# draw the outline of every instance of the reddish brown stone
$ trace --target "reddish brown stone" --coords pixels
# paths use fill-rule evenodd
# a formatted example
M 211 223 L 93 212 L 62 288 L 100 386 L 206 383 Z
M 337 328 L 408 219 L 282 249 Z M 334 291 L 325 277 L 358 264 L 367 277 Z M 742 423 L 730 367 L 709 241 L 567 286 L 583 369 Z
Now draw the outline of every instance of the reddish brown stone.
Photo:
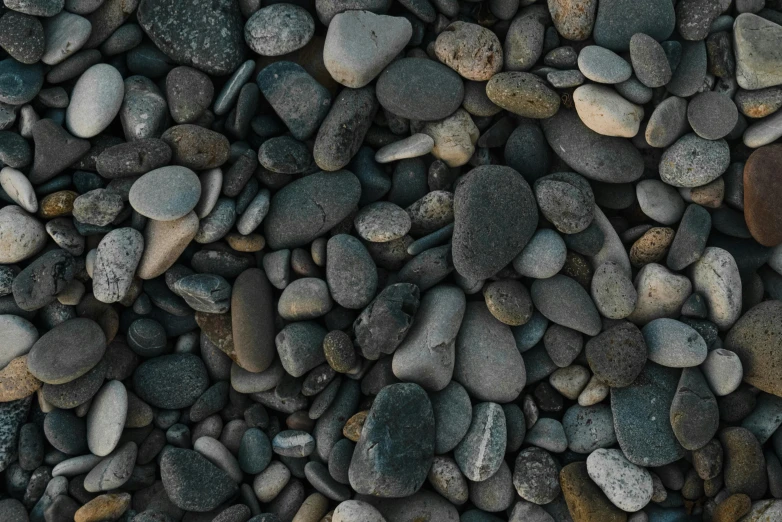
M 744 197 L 745 219 L 751 234 L 761 244 L 767 246 L 776 246 L 782 242 L 782 145 L 777 144 L 762 147 L 758 149 L 750 156 L 745 165 L 744 172 Z

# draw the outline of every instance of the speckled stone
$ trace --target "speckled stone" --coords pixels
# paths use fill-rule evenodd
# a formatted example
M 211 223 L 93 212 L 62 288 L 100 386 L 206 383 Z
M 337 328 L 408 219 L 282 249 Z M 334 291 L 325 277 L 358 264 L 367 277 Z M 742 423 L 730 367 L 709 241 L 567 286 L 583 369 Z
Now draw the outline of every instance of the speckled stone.
M 209 74 L 220 76 L 233 72 L 244 61 L 245 49 L 243 42 L 243 23 L 238 3 L 223 1 L 212 3 L 201 0 L 190 0 L 183 2 L 168 0 L 145 0 L 139 7 L 137 15 L 141 27 L 159 49 L 178 62 L 192 66 Z
M 558 479 L 559 471 L 559 465 L 547 451 L 536 447 L 531 447 L 521 451 L 516 458 L 513 475 L 513 483 L 518 493 L 523 499 L 538 505 L 544 505 L 554 500 L 561 492 L 560 484 Z
M 552 116 L 559 110 L 560 102 L 559 96 L 547 86 L 545 82 L 533 74 L 524 72 L 504 72 L 493 75 L 486 86 L 486 94 L 494 104 L 513 113 L 527 118 L 544 119 Z
M 196 452 L 191 450 L 172 448 L 167 448 L 163 451 L 160 463 L 162 483 L 169 498 L 177 507 L 190 511 L 205 512 L 213 509 L 233 496 L 238 488 L 227 473 Z
M 752 308 L 741 317 L 730 330 L 725 340 L 725 347 L 737 354 L 742 364 L 744 381 L 764 391 L 782 397 L 782 381 L 775 369 L 778 363 L 777 352 L 767 350 L 767 346 L 774 346 L 782 337 L 779 320 L 782 315 L 782 303 L 773 300 L 761 303 Z
M 400 117 L 426 121 L 440 120 L 452 114 L 460 105 L 464 96 L 463 82 L 459 75 L 445 65 L 435 61 L 422 58 L 404 58 L 393 63 L 377 78 L 377 98 L 383 108 Z

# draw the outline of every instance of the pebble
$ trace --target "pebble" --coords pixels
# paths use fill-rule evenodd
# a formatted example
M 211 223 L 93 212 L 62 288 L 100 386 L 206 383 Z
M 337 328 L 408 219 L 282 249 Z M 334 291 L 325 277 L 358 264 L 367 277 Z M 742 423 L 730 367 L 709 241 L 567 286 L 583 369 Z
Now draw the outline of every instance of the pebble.
M 287 185 L 273 196 L 268 214 L 264 221 L 265 237 L 270 248 L 277 249 L 303 245 L 332 228 L 349 214 L 358 201 L 360 193 L 360 185 L 357 178 L 347 170 L 333 173 L 321 173 L 308 176 Z M 295 217 L 291 210 L 296 209 Z
M 782 83 L 782 78 L 776 70 L 779 59 L 775 51 L 776 43 L 782 40 L 782 28 L 777 24 L 751 13 L 743 13 L 736 17 L 734 24 L 734 46 L 736 58 L 736 79 L 740 87 L 744 89 L 753 90 L 774 86 Z
M 594 26 L 596 11 L 598 3 L 594 0 L 570 0 L 566 1 L 554 1 L 548 2 L 548 7 L 551 13 L 551 17 L 554 25 L 560 35 L 568 40 L 579 41 L 587 39 L 591 34 Z
M 122 493 L 113 493 L 100 495 L 90 500 L 79 508 L 74 515 L 74 522 L 95 522 L 108 519 L 113 520 L 117 519 L 129 509 L 131 501 L 131 494 L 124 492 Z
M 208 129 L 192 124 L 184 124 L 171 127 L 161 135 L 161 139 L 168 144 L 172 151 L 173 162 L 185 168 L 196 170 L 204 170 L 221 166 L 228 160 L 230 148 L 228 140 L 225 136 Z
M 90 138 L 96 136 L 108 126 L 119 112 L 124 94 L 124 84 L 121 74 L 113 67 L 106 64 L 96 64 L 83 73 L 74 87 L 65 117 L 67 129 L 75 136 L 81 138 Z
M 27 361 L 29 370 L 32 374 L 42 381 L 50 384 L 63 384 L 71 381 L 85 374 L 99 362 L 105 352 L 106 344 L 106 338 L 98 324 L 87 318 L 78 318 L 63 322 L 50 330 L 35 342 L 29 352 Z
M 587 127 L 601 135 L 623 137 L 632 137 L 637 134 L 643 115 L 643 108 L 629 102 L 609 87 L 599 85 L 589 84 L 578 87 L 573 94 L 573 100 L 580 119 Z
M 688 450 L 696 450 L 705 446 L 716 433 L 719 426 L 719 411 L 717 402 L 700 370 L 694 367 L 683 370 L 670 410 L 671 425 L 678 440 L 683 447 Z
M 557 230 L 565 234 L 575 234 L 586 230 L 592 222 L 594 215 L 595 201 L 593 192 L 588 182 L 583 178 L 574 173 L 563 172 L 548 175 L 538 179 L 534 184 L 535 195 L 541 211 L 548 221 L 554 225 Z
M 490 283 L 484 287 L 483 292 L 487 307 L 492 315 L 502 323 L 512 326 L 518 326 L 527 322 L 532 317 L 533 309 L 528 290 L 519 281 L 505 280 Z
M 2 348 L 0 351 L 0 368 L 4 367 L 14 359 L 27 354 L 38 339 L 39 333 L 36 327 L 25 318 L 15 315 L 0 315 L 0 328 L 4 333 L 4 340 Z
M 706 247 L 706 242 L 711 225 L 711 216 L 704 208 L 698 205 L 692 204 L 687 207 L 682 218 L 678 229 L 669 250 L 666 263 L 672 270 L 681 270 L 698 260 Z
M 562 485 L 562 491 L 568 508 L 576 519 L 591 522 L 605 521 L 618 522 L 627 520 L 627 514 L 610 502 L 603 492 L 588 474 L 588 467 L 585 461 L 571 463 L 563 467 L 560 473 L 560 478 Z
M 110 231 L 99 243 L 93 270 L 93 293 L 98 300 L 105 303 L 119 302 L 127 293 L 133 281 L 133 277 L 142 255 L 144 247 L 144 242 L 142 234 L 133 228 L 120 228 Z
M 299 49 L 308 43 L 312 37 L 315 29 L 314 22 L 311 16 L 305 9 L 293 4 L 273 4 L 257 11 L 248 19 L 244 27 L 244 40 L 251 49 L 262 56 L 280 56 Z
M 440 120 L 449 116 L 460 106 L 464 96 L 464 85 L 458 74 L 444 65 L 434 61 L 422 58 L 403 58 L 393 63 L 383 71 L 378 78 L 376 88 L 377 99 L 382 107 L 393 114 L 403 118 L 424 121 Z
M 648 351 L 648 356 L 650 360 L 664 366 L 675 368 L 682 368 L 698 366 L 704 362 L 707 356 L 707 348 L 706 343 L 700 335 L 692 328 L 674 319 L 660 318 L 649 322 L 642 330 Z
M 7 206 L 0 210 L 0 248 L 0 263 L 16 263 L 32 257 L 42 249 L 46 242 L 46 234 L 40 222 L 24 211 L 21 207 L 13 206 Z
M 331 95 L 328 90 L 314 79 L 301 65 L 286 61 L 280 61 L 267 66 L 258 73 L 257 80 L 258 87 L 275 112 L 291 132 L 294 138 L 301 140 L 310 138 L 318 129 L 321 123 L 327 115 L 331 106 Z
M 578 67 L 581 72 L 586 78 L 599 83 L 608 84 L 617 84 L 629 79 L 632 73 L 632 66 L 614 52 L 604 47 L 596 45 L 584 47 L 579 54 L 578 61 Z
M 178 219 L 170 221 L 149 220 L 144 230 L 144 242 L 145 248 L 137 269 L 137 276 L 143 279 L 152 279 L 162 274 L 173 265 L 198 232 L 199 224 L 197 216 L 193 211 Z
M 695 133 L 702 138 L 709 140 L 716 140 L 727 136 L 736 125 L 738 118 L 738 110 L 733 102 L 728 97 L 715 92 L 705 92 L 694 97 L 690 102 L 687 109 L 688 120 Z
M 340 503 L 333 512 L 332 522 L 386 522 L 386 520 L 380 512 L 370 504 L 359 500 L 347 500 Z
M 559 110 L 560 104 L 559 97 L 543 81 L 533 74 L 524 72 L 504 72 L 493 75 L 486 86 L 486 94 L 494 104 L 515 114 L 528 118 L 541 119 L 551 117 Z
M 461 471 L 468 480 L 476 482 L 484 481 L 490 478 L 500 469 L 505 451 L 507 438 L 507 431 L 504 412 L 498 404 L 490 402 L 485 402 L 474 405 L 472 413 L 472 420 L 466 434 L 454 451 L 454 458 Z
M 233 72 L 244 60 L 244 47 L 242 43 L 242 18 L 237 4 L 213 4 L 198 0 L 192 0 L 182 3 L 165 0 L 155 0 L 140 5 L 137 14 L 138 22 L 157 48 L 177 62 L 194 67 L 207 73 L 220 76 Z
M 438 36 L 435 42 L 435 53 L 440 61 L 454 70 L 466 79 L 476 81 L 484 81 L 489 80 L 497 73 L 501 71 L 503 65 L 502 50 L 499 39 L 492 31 L 475 24 L 457 21 L 450 24 Z
M 201 194 L 201 187 L 198 177 L 189 168 L 177 166 L 160 167 L 145 174 L 132 184 L 129 199 L 130 203 L 137 212 L 156 221 L 171 221 L 179 219 L 191 212 L 198 202 Z
M 453 378 L 465 387 L 470 394 L 477 399 L 501 403 L 509 402 L 516 399 L 526 384 L 526 373 L 524 361 L 516 348 L 510 327 L 503 324 L 492 316 L 484 303 L 471 303 L 467 306 L 456 343 L 456 359 L 453 370 Z M 486 342 L 491 343 L 491 351 L 487 348 Z
M 551 452 L 558 453 L 564 452 L 567 448 L 568 443 L 564 429 L 561 423 L 555 419 L 541 418 L 527 431 L 524 442 L 544 449 Z
M 375 155 L 375 161 L 382 164 L 404 159 L 413 158 L 425 155 L 432 151 L 435 145 L 432 137 L 422 133 L 418 133 L 406 138 L 385 146 L 379 150 Z
M 159 408 L 174 409 L 191 406 L 208 387 L 208 382 L 206 370 L 202 362 L 195 356 L 191 354 L 172 354 L 157 357 L 146 361 L 139 365 L 133 375 L 134 390 L 140 398 L 151 405 Z M 175 372 L 182 377 L 172 382 L 169 378 Z
M 175 448 L 166 448 L 163 452 L 160 462 L 161 478 L 166 493 L 173 504 L 180 509 L 203 512 L 211 510 L 230 498 L 235 494 L 238 488 L 228 474 L 195 451 Z
M 627 319 L 637 324 L 643 325 L 657 318 L 677 316 L 686 300 L 692 292 L 692 283 L 687 277 L 671 272 L 663 266 L 655 263 L 650 263 L 642 267 L 635 279 L 635 286 L 638 298 L 636 306 L 634 310 Z
M 435 456 L 427 477 L 428 480 L 437 493 L 438 493 L 455 505 L 461 505 L 468 501 L 469 494 L 469 488 L 467 480 L 460 470 L 456 461 L 450 457 Z
M 709 312 L 708 316 L 709 320 L 716 324 L 720 330 L 727 330 L 738 320 L 741 310 L 741 280 L 736 262 L 731 254 L 725 250 L 715 247 L 707 247 L 704 251 L 702 257 L 693 265 L 692 272 L 693 289 L 703 295 L 706 301 Z
M 483 279 L 493 275 L 514 258 L 522 250 L 533 234 L 537 223 L 537 216 L 529 211 L 535 207 L 533 194 L 529 186 L 520 175 L 508 167 L 484 166 L 472 170 L 457 186 L 454 196 L 454 215 L 455 225 L 452 243 L 454 268 L 462 275 L 477 279 Z M 476 240 L 484 243 L 486 247 L 476 246 Z
M 751 432 L 745 428 L 731 427 L 723 430 L 720 434 L 720 439 L 724 452 L 724 463 L 723 472 L 725 486 L 731 494 L 744 493 L 757 501 L 766 491 L 768 483 L 768 478 L 765 472 L 765 461 L 760 444 Z
M 609 0 L 599 4 L 593 34 L 596 44 L 603 46 L 615 51 L 623 51 L 629 48 L 632 36 L 638 33 L 644 33 L 659 41 L 664 41 L 670 36 L 674 29 L 676 20 L 674 6 L 663 0 L 654 0 L 649 2 L 639 3 L 628 0 Z
M 11 199 L 23 209 L 27 212 L 34 213 L 38 210 L 38 202 L 32 186 L 26 176 L 16 169 L 10 167 L 0 168 L 0 186 Z
M 411 39 L 414 30 L 409 20 L 400 16 L 388 16 L 368 10 L 348 10 L 331 17 L 323 50 L 323 62 L 331 77 L 344 86 L 352 88 L 360 88 L 365 86 L 381 73 L 386 66 L 398 55 Z
M 748 159 L 744 169 L 744 181 L 743 185 L 745 218 L 747 226 L 752 236 L 756 241 L 765 246 L 775 246 L 782 243 L 782 236 L 776 228 L 780 221 L 779 214 L 772 203 L 782 188 L 771 172 L 775 172 L 778 155 L 781 149 L 773 145 L 757 149 Z
M 30 373 L 27 366 L 27 357 L 23 355 L 13 359 L 6 364 L 4 368 L 0 369 L 0 399 L 4 402 L 10 402 L 28 397 L 42 388 L 42 382 Z
M 468 113 L 464 109 L 459 109 L 450 116 L 440 121 L 427 123 L 423 129 L 424 133 L 430 136 L 434 141 L 434 146 L 432 150 L 432 155 L 446 164 L 450 167 L 458 167 L 468 163 L 475 151 L 475 144 L 479 137 L 479 131 Z
M 137 447 L 135 443 L 131 441 L 124 444 L 113 453 L 105 458 L 94 467 L 87 475 L 84 480 L 84 488 L 89 492 L 94 492 L 112 490 L 122 486 L 130 479 L 133 468 L 137 455 Z
M 552 373 L 549 378 L 549 382 L 554 389 L 567 398 L 571 400 L 576 400 L 590 379 L 590 374 L 588 370 L 582 366 L 574 365 L 562 367 Z
M 540 505 L 544 505 L 554 500 L 561 492 L 560 484 L 558 478 L 559 466 L 548 452 L 540 448 L 532 447 L 521 451 L 516 458 L 513 475 L 513 484 L 518 494 L 525 500 Z
M 599 448 L 608 448 L 616 443 L 612 414 L 609 406 L 602 404 L 596 404 L 587 406 L 575 405 L 570 407 L 566 412 L 563 418 L 562 423 L 567 438 L 568 448 L 572 451 L 580 453 L 590 453 Z
M 622 510 L 629 512 L 639 511 L 651 501 L 652 493 L 652 480 L 648 471 L 641 467 L 634 465 L 625 458 L 620 450 L 612 449 L 597 449 L 587 458 L 586 465 L 589 476 L 606 495 L 611 502 Z
M 611 405 L 614 418 L 614 425 L 620 448 L 629 461 L 639 466 L 656 467 L 674 462 L 683 456 L 684 450 L 676 438 L 670 423 L 669 416 L 670 405 L 676 393 L 680 371 L 648 362 L 635 381 L 627 387 L 611 388 Z
M 0 61 L 0 82 L 4 86 L 0 93 L 0 102 L 11 105 L 21 105 L 30 102 L 37 96 L 41 89 L 43 84 L 43 70 L 41 64 L 23 64 L 11 58 L 7 58 Z
M 546 318 L 556 323 L 589 335 L 597 335 L 601 329 L 599 316 L 595 307 L 585 290 L 575 280 L 563 275 L 556 275 L 547 279 L 541 279 L 534 281 L 531 287 L 531 296 L 534 305 Z
M 643 370 L 647 357 L 647 348 L 641 332 L 636 326 L 627 322 L 622 322 L 588 341 L 585 346 L 585 353 L 591 370 L 598 379 L 613 388 L 625 387 L 631 385 Z
M 775 352 L 764 350 L 764 346 L 771 346 L 782 334 L 777 326 L 777 319 L 782 313 L 782 307 L 778 301 L 767 301 L 753 307 L 739 319 L 729 332 L 725 340 L 725 348 L 733 352 L 739 357 L 743 370 L 743 377 L 744 381 L 767 393 L 779 394 L 782 384 L 773 370 L 776 364 Z
M 701 367 L 705 377 L 708 382 L 710 387 L 714 394 L 721 397 L 729 394 L 735 391 L 739 386 L 743 377 L 743 369 L 741 361 L 735 353 L 729 350 L 719 348 L 710 352 Z
M 388 385 L 376 397 L 366 421 L 351 461 L 349 474 L 351 487 L 360 494 L 387 497 L 407 496 L 416 492 L 424 482 L 433 458 L 435 425 L 431 403 L 422 388 L 414 383 Z M 403 447 L 409 457 L 401 467 L 396 459 L 397 449 Z M 407 424 L 404 419 L 415 419 L 414 423 Z
M 179 124 L 196 122 L 210 105 L 214 94 L 214 87 L 208 76 L 199 70 L 184 66 L 173 68 L 165 78 L 165 90 L 170 112 L 174 121 Z
M 630 38 L 629 48 L 633 69 L 639 81 L 648 87 L 653 88 L 661 87 L 668 83 L 673 75 L 663 47 L 652 37 L 643 33 L 636 33 Z
M 635 181 L 643 175 L 643 161 L 639 152 L 625 139 L 600 135 L 584 125 L 575 111 L 561 109 L 556 115 L 542 122 L 543 131 L 549 145 L 574 171 L 591 180 L 612 183 L 623 183 Z
M 651 114 L 645 130 L 645 138 L 647 143 L 652 147 L 663 148 L 670 146 L 689 130 L 689 125 L 687 117 L 687 101 L 676 96 L 671 96 L 659 104 Z

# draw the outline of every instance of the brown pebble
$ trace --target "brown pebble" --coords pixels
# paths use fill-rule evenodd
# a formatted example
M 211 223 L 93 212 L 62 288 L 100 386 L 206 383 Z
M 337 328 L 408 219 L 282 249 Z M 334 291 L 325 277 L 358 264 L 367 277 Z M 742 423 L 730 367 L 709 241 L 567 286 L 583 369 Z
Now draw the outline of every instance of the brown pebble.
M 586 462 L 574 462 L 561 469 L 560 476 L 561 487 L 567 505 L 573 520 L 577 522 L 626 522 L 627 514 L 612 504 L 601 490 L 590 478 L 587 472 Z
M 35 377 L 28 371 L 27 364 L 27 355 L 23 355 L 12 360 L 0 372 L 0 402 L 8 402 L 13 401 L 27 397 L 31 395 L 41 388 L 42 382 Z
M 39 213 L 40 217 L 47 219 L 63 216 L 72 215 L 74 201 L 79 196 L 76 192 L 68 190 L 63 190 L 45 196 L 41 201 L 39 207 Z
M 323 495 L 316 492 L 308 496 L 301 505 L 296 514 L 293 518 L 291 522 L 319 522 L 329 509 L 329 500 Z
M 745 493 L 755 500 L 762 499 L 768 487 L 768 480 L 765 460 L 761 446 L 754 434 L 745 428 L 739 427 L 731 427 L 723 430 L 720 435 L 720 439 L 724 452 L 724 460 L 723 475 L 726 489 L 731 493 Z
M 674 238 L 674 230 L 667 227 L 653 227 L 641 236 L 631 247 L 629 256 L 632 264 L 637 267 L 641 267 L 647 264 L 658 262 L 664 258 Z
M 328 333 L 325 337 L 323 343 L 324 354 L 327 362 L 336 372 L 343 373 L 348 373 L 355 366 L 356 358 L 355 350 L 351 338 L 346 333 L 339 330 L 335 330 Z
M 782 176 L 778 175 L 782 167 L 782 143 L 758 148 L 750 156 L 745 165 L 744 172 L 744 199 L 745 219 L 750 232 L 753 238 L 762 245 L 772 247 L 782 243 L 782 207 L 779 203 L 782 199 Z
M 225 238 L 230 247 L 235 250 L 241 252 L 260 252 L 265 246 L 265 239 L 262 235 L 253 233 L 246 235 L 232 232 L 226 235 Z
M 366 420 L 369 410 L 365 410 L 357 413 L 350 418 L 346 423 L 343 429 L 343 435 L 351 441 L 356 442 L 359 440 L 363 426 Z
M 745 494 L 739 493 L 730 496 L 718 505 L 714 511 L 712 521 L 715 522 L 736 522 L 742 517 L 750 511 L 751 507 L 751 500 L 749 496 Z
M 75 513 L 74 522 L 94 522 L 116 520 L 127 510 L 130 505 L 131 497 L 130 493 L 115 493 L 101 495 L 95 498 L 84 505 Z
M 703 186 L 692 188 L 690 194 L 690 198 L 692 202 L 710 208 L 719 208 L 724 198 L 724 190 L 725 186 L 723 177 L 720 177 L 715 180 Z

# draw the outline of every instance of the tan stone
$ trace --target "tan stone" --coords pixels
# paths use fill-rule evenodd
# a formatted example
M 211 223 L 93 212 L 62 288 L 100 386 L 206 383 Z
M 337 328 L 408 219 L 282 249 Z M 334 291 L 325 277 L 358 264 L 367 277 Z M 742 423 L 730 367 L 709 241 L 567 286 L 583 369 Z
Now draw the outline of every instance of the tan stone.
M 243 235 L 233 232 L 226 235 L 225 238 L 229 246 L 233 249 L 240 252 L 257 252 L 262 250 L 265 246 L 265 239 L 262 235 L 253 233 L 247 235 Z
M 313 493 L 307 497 L 292 520 L 292 522 L 318 522 L 327 513 L 329 506 L 329 500 L 323 495 L 319 493 Z
M 163 221 L 149 220 L 144 232 L 144 241 L 145 249 L 137 269 L 136 275 L 142 279 L 152 279 L 162 274 L 175 263 L 178 258 L 195 236 L 199 228 L 199 221 L 194 211 L 179 219 L 170 221 Z
M 343 429 L 343 435 L 351 441 L 356 442 L 359 440 L 363 426 L 366 420 L 369 410 L 365 410 L 357 413 L 350 418 L 346 423 Z
M 73 204 L 78 195 L 75 191 L 63 190 L 48 195 L 40 201 L 39 215 L 45 219 L 49 219 L 61 216 L 71 215 L 73 208 Z
M 81 507 L 75 514 L 74 519 L 75 522 L 94 522 L 116 520 L 130 507 L 131 495 L 128 493 L 114 493 L 108 494 L 100 495 Z
M 28 371 L 27 364 L 27 356 L 23 355 L 14 359 L 4 368 L 0 372 L 0 402 L 8 402 L 27 397 L 31 395 L 41 388 L 42 382 L 35 377 Z
M 649 263 L 653 263 L 658 262 L 664 258 L 673 240 L 675 234 L 673 229 L 666 227 L 654 227 L 649 230 L 635 242 L 631 248 L 629 256 L 632 264 L 637 267 L 643 266 Z

